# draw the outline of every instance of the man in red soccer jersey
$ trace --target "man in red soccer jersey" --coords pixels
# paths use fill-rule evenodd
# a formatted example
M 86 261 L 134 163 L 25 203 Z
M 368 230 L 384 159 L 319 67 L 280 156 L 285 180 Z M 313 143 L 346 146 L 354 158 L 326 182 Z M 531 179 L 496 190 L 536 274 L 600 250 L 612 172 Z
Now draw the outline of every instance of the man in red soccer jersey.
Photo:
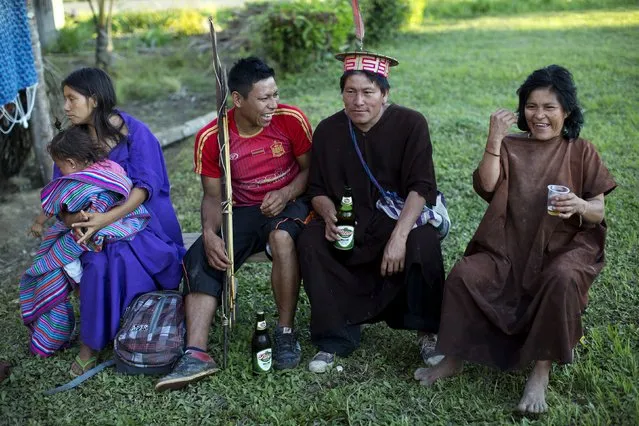
M 274 77 L 274 71 L 258 58 L 250 57 L 238 61 L 229 72 L 228 84 L 234 107 L 228 111 L 233 207 L 235 266 L 239 267 L 252 254 L 266 249 L 273 261 L 271 280 L 279 317 L 274 336 L 273 362 L 276 369 L 295 368 L 300 363 L 301 350 L 293 329 L 300 284 L 300 278 L 295 243 L 309 211 L 308 205 L 298 198 L 306 189 L 309 168 L 312 131 L 308 118 L 297 108 L 279 103 L 279 93 Z M 158 381 L 155 390 L 178 389 L 217 371 L 217 363 L 207 354 L 207 343 L 210 325 L 221 295 L 223 274 L 230 264 L 220 232 L 222 214 L 220 152 L 217 140 L 218 127 L 216 118 L 197 133 L 194 156 L 194 171 L 201 176 L 203 195 L 201 206 L 202 235 L 187 252 L 184 262 L 187 275 L 184 288 L 186 309 L 187 345 L 185 354 L 176 364 L 172 372 Z

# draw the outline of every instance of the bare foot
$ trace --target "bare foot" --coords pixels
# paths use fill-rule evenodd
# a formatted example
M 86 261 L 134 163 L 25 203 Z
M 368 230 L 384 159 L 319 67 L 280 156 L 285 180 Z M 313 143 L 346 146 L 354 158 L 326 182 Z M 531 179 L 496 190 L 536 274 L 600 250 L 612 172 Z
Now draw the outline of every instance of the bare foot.
M 523 395 L 516 409 L 522 413 L 540 414 L 547 411 L 548 407 L 545 398 L 545 394 L 549 380 L 549 373 L 552 365 L 552 361 L 537 361 L 534 368 L 529 377 L 526 384 Z
M 453 376 L 460 373 L 463 368 L 463 362 L 458 358 L 449 356 L 445 356 L 436 366 L 428 368 L 418 368 L 415 372 L 413 377 L 421 382 L 419 383 L 425 386 L 429 386 L 439 379 Z

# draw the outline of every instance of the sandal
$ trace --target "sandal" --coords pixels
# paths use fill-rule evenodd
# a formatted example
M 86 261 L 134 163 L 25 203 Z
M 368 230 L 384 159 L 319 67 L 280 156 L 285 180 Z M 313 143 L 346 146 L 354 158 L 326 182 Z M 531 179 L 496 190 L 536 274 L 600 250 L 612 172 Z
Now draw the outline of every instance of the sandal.
M 78 354 L 76 355 L 69 371 L 70 375 L 75 378 L 85 373 L 89 370 L 97 365 L 97 360 L 96 356 L 91 356 L 87 361 L 82 361 Z

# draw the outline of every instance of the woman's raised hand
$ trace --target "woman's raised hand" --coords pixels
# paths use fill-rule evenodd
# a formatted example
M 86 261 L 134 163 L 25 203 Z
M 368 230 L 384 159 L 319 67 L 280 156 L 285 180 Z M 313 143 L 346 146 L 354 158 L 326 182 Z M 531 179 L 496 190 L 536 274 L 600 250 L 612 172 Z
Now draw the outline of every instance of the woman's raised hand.
M 508 135 L 510 129 L 517 121 L 517 116 L 511 111 L 504 109 L 499 109 L 490 116 L 490 123 L 489 132 L 486 149 L 495 154 L 499 154 L 502 140 Z
M 500 109 L 491 114 L 490 121 L 489 133 L 484 152 L 478 169 L 483 190 L 487 192 L 493 192 L 500 175 L 500 154 L 502 141 L 508 134 L 510 129 L 517 121 L 517 116 L 511 111 L 504 109 Z

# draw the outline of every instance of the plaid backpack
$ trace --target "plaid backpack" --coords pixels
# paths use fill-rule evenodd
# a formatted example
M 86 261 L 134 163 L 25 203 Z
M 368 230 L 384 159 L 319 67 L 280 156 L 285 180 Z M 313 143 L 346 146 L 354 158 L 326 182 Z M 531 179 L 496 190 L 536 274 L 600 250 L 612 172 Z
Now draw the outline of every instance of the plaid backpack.
M 176 360 L 180 358 L 183 353 L 185 344 L 185 316 L 182 295 L 176 291 L 155 291 L 137 296 L 127 308 L 122 318 L 121 327 L 114 340 L 114 351 L 115 367 L 118 372 L 130 374 L 168 374 Z
M 174 363 L 180 358 L 184 351 L 186 327 L 182 293 L 175 291 L 155 291 L 137 296 L 126 309 L 122 317 L 121 326 L 114 340 L 114 357 L 100 364 L 65 384 L 44 392 L 45 395 L 51 395 L 72 389 L 106 368 L 114 365 L 118 372 L 129 374 L 166 374 L 170 372 Z

